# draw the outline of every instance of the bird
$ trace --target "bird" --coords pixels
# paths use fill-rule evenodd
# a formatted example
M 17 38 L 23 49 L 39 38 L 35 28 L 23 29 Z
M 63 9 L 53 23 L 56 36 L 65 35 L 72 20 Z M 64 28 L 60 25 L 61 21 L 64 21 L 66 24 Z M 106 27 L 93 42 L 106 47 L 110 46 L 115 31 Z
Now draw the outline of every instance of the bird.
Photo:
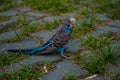
M 15 52 L 21 52 L 25 54 L 31 55 L 35 54 L 36 55 L 44 54 L 54 52 L 59 52 L 60 53 L 62 58 L 66 58 L 68 57 L 64 55 L 65 50 L 65 46 L 69 41 L 71 38 L 72 33 L 74 28 L 76 24 L 76 19 L 71 17 L 72 18 L 67 18 L 61 28 L 57 31 L 56 32 L 52 37 L 51 39 L 50 39 L 43 45 L 42 46 L 29 49 L 14 49 L 8 50 L 6 51 Z

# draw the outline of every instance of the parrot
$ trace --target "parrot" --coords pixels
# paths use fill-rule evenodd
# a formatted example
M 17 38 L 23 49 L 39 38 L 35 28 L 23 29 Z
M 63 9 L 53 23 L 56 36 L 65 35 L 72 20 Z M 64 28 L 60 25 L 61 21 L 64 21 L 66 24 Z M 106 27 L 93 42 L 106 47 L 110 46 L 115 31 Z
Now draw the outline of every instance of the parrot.
M 29 49 L 11 49 L 6 51 L 15 52 L 21 52 L 25 54 L 32 55 L 34 54 L 37 55 L 49 53 L 55 52 L 59 52 L 60 53 L 62 58 L 66 58 L 68 57 L 64 55 L 65 50 L 65 46 L 69 41 L 71 38 L 72 33 L 74 28 L 76 24 L 76 19 L 71 17 L 71 18 L 66 19 L 61 28 L 57 31 L 56 32 L 52 37 L 51 39 L 50 39 L 43 45 L 42 46 Z

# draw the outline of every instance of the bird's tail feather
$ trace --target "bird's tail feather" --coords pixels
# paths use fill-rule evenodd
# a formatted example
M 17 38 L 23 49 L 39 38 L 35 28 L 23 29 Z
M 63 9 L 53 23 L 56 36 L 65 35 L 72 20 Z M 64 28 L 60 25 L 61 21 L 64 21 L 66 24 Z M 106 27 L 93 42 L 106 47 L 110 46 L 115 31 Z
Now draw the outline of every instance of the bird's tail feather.
M 49 47 L 49 46 L 53 40 L 53 37 L 51 40 L 42 46 L 40 47 L 29 49 L 14 49 L 8 50 L 6 51 L 15 52 L 21 52 L 25 54 L 31 55 L 37 53 L 35 52 L 39 52 L 43 50 L 44 50 Z
M 21 49 L 10 49 L 12 50 L 8 50 L 6 51 L 15 52 L 22 52 L 22 53 L 30 55 L 35 54 L 34 50 L 32 49 L 25 49 L 19 50 Z

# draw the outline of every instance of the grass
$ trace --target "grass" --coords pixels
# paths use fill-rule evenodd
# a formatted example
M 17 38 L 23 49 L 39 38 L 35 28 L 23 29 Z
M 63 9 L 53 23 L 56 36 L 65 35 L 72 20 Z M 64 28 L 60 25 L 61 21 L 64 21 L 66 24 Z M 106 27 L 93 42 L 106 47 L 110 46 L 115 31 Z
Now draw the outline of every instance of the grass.
M 1 77 L 2 80 L 9 80 L 7 79 L 12 80 L 30 80 L 30 79 L 34 80 L 38 78 L 39 77 L 40 77 L 44 76 L 45 72 L 44 74 L 40 69 L 35 69 L 35 68 L 31 66 L 32 67 L 25 67 L 22 69 L 18 71 L 12 72 L 14 73 L 6 74 L 5 74 L 2 76 Z
M 6 16 L 0 16 L 0 22 L 2 22 L 10 19 L 10 17 Z
M 101 37 L 103 36 L 99 37 L 95 37 L 91 36 L 87 37 L 89 38 L 83 39 L 83 43 L 84 47 L 88 48 L 89 49 L 96 50 L 101 48 L 109 44 L 114 41 L 115 37 L 116 36 L 111 36 L 107 35 L 105 36 Z
M 40 62 L 39 64 L 47 67 L 45 68 L 49 70 L 49 71 L 53 70 L 55 66 L 50 62 Z
M 7 0 L 0 0 L 0 5 L 4 6 L 2 7 L 4 8 L 0 9 L 0 11 L 4 11 L 15 7 L 18 5 L 15 3 L 18 3 L 14 0 L 15 1 Z
M 6 55 L 2 55 L 1 53 L 0 58 L 0 69 L 3 69 L 8 66 L 12 64 L 20 61 L 24 59 L 30 57 L 27 55 L 25 55 L 21 53 L 9 53 Z
M 55 14 L 59 14 L 69 12 L 75 10 L 76 10 L 76 9 L 73 4 L 73 1 L 67 0 L 63 1 L 65 0 L 56 0 L 58 1 L 52 0 L 47 1 L 49 0 L 42 1 L 44 0 L 26 0 L 25 3 L 25 5 L 29 6 L 36 10 L 49 12 L 50 14 L 54 14 L 55 11 Z M 78 1 L 76 0 L 75 0 L 76 2 L 75 3 Z M 35 4 L 37 5 L 34 5 Z
M 120 78 L 120 71 L 116 76 L 112 77 L 112 79 L 110 80 L 119 80 Z
M 119 16 L 120 8 L 119 9 L 120 5 L 118 4 L 120 4 L 120 0 L 114 0 L 116 1 L 111 0 L 107 1 L 109 0 L 94 0 L 94 4 L 95 2 L 97 4 L 95 8 L 95 11 L 99 13 L 105 13 L 106 12 L 110 15 L 107 16 L 113 19 L 120 19 L 120 14 Z M 109 13 L 110 13 L 111 14 L 109 14 Z
M 120 56 L 120 52 L 119 51 L 120 47 L 115 47 L 113 48 L 109 46 L 108 47 L 101 49 L 99 53 L 98 53 L 102 61 L 106 63 L 113 63 L 113 64 L 117 61 L 119 60 Z
M 105 74 L 105 70 L 107 66 L 106 64 L 112 63 L 112 64 L 116 65 L 117 61 L 119 61 L 120 57 L 120 51 L 119 53 L 120 47 L 114 47 L 114 48 L 110 46 L 106 46 L 106 47 L 100 49 L 96 52 L 90 53 L 90 52 L 77 55 L 79 56 L 74 57 L 74 61 L 79 65 L 88 70 L 90 74 L 97 74 L 102 73 L 100 74 Z
M 89 8 L 86 7 L 84 8 L 80 11 L 80 15 L 84 17 L 86 17 L 90 15 L 91 11 Z
M 71 73 L 65 75 L 65 79 L 63 80 L 77 80 L 77 76 L 74 74 L 69 74 Z
M 7 79 L 12 80 L 35 80 L 39 78 L 44 76 L 46 73 L 43 67 L 46 66 L 47 70 L 49 71 L 53 69 L 54 67 L 51 63 L 47 62 L 43 62 L 41 63 L 36 64 L 38 65 L 24 66 L 23 64 L 23 68 L 20 70 L 14 71 L 13 73 L 9 73 L 5 74 L 2 76 L 1 77 L 2 80 L 9 80 Z
M 88 19 L 84 19 L 78 22 L 76 28 L 74 29 L 73 36 L 76 38 L 80 38 L 80 36 L 82 36 L 91 32 L 95 30 L 95 26 L 96 22 L 93 20 L 92 19 L 92 18 Z
M 17 36 L 11 39 L 7 39 L 1 42 L 3 43 L 8 42 L 12 42 L 19 41 L 26 37 L 31 37 L 31 33 L 35 32 L 39 32 L 43 30 L 50 30 L 54 29 L 59 26 L 62 22 L 61 20 L 57 20 L 52 22 L 48 22 L 40 24 L 34 25 L 28 25 L 28 22 L 27 22 L 25 17 L 20 18 L 22 17 L 18 18 L 18 21 L 14 23 L 8 24 L 8 25 L 10 28 L 11 30 L 11 27 L 14 27 L 11 25 L 15 25 L 15 23 L 18 23 L 16 27 L 17 29 L 17 27 L 21 27 L 21 30 L 24 32 L 21 34 L 17 34 L 19 33 L 15 32 L 16 35 Z M 8 30 L 10 29 L 8 28 L 7 28 Z M 12 30 L 14 30 L 13 28 Z M 6 32 L 6 29 L 5 30 Z
M 25 16 L 19 16 L 17 19 L 17 21 L 9 23 L 2 27 L 0 33 L 6 32 L 9 31 L 15 30 L 21 27 L 22 29 L 23 26 L 27 26 L 28 24 L 28 22 Z
M 91 58 L 91 60 L 89 61 L 84 61 L 84 64 L 83 64 L 85 68 L 89 71 L 90 74 L 93 74 L 104 73 L 105 67 L 105 65 L 103 61 L 102 61 L 98 58 L 99 59 L 95 58 Z
M 118 8 L 113 10 L 109 13 L 111 14 L 108 14 L 108 18 L 109 17 L 113 19 L 117 19 L 120 20 L 120 13 L 119 15 L 120 11 L 120 8 Z

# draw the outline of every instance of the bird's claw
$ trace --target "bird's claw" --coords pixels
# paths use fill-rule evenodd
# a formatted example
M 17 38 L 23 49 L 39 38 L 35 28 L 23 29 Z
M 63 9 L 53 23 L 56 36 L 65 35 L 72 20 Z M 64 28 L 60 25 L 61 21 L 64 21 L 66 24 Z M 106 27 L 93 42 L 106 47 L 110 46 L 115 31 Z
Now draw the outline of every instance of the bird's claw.
M 62 59 L 69 59 L 69 57 L 64 55 L 64 57 L 62 54 L 61 58 L 62 56 Z

